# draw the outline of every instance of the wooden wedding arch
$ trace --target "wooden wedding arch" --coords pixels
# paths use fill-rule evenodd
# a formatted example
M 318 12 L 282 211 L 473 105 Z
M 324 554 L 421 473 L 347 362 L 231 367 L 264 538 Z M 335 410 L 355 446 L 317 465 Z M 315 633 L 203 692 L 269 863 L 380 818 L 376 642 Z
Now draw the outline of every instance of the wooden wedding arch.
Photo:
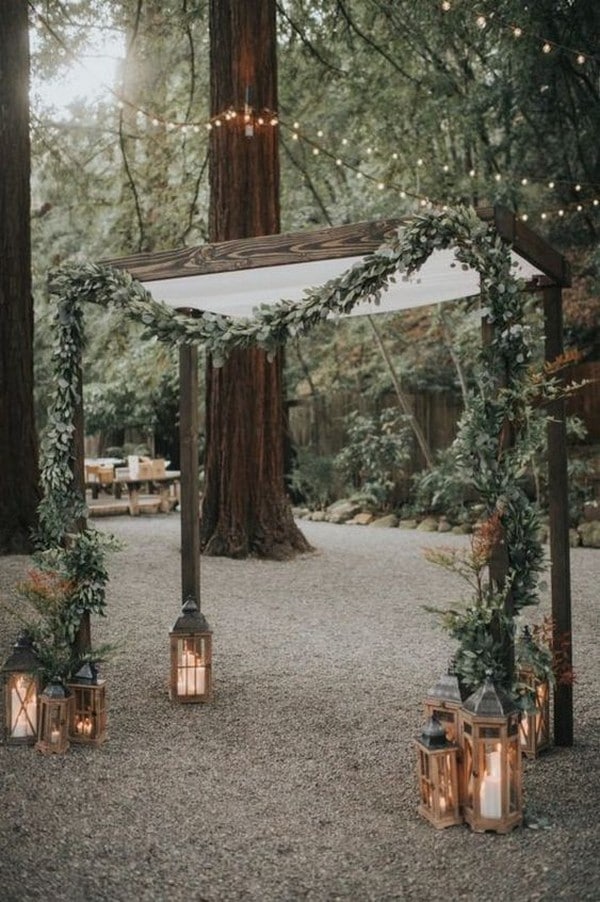
M 250 314 L 257 303 L 299 299 L 307 289 L 339 276 L 367 254 L 378 250 L 384 240 L 409 220 L 389 219 L 300 232 L 229 241 L 170 251 L 139 254 L 101 262 L 125 270 L 144 285 L 156 299 L 184 312 L 211 311 L 233 316 Z M 571 283 L 566 259 L 510 211 L 496 207 L 476 210 L 480 219 L 493 225 L 498 235 L 510 246 L 512 259 L 527 291 L 541 294 L 544 318 L 545 360 L 554 362 L 563 352 L 562 289 Z M 198 397 L 197 348 L 186 344 L 180 350 L 180 373 L 182 598 L 194 597 L 200 607 L 200 559 L 197 424 Z M 549 502 L 552 615 L 555 640 L 571 633 L 571 605 L 566 431 L 564 401 L 554 400 L 548 416 Z M 416 276 L 390 285 L 378 307 L 356 305 L 352 314 L 386 312 L 468 297 L 479 293 L 479 273 L 456 266 L 451 250 L 433 252 Z M 554 696 L 554 739 L 557 746 L 573 744 L 573 701 L 571 685 L 558 685 Z

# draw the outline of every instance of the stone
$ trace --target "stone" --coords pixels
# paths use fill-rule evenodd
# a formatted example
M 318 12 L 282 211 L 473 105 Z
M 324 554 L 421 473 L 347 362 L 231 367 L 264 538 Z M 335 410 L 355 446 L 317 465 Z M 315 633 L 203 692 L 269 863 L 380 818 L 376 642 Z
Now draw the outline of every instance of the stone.
M 405 529 L 416 529 L 419 522 L 415 519 L 406 518 L 408 519 L 402 519 L 399 521 L 398 528 Z
M 427 517 L 418 524 L 417 529 L 418 531 L 429 532 L 438 532 L 438 520 L 433 517 Z
M 569 546 L 572 548 L 580 547 L 582 543 L 581 537 L 577 529 L 570 528 L 569 531 Z
M 362 512 L 355 515 L 351 520 L 347 521 L 348 523 L 356 525 L 368 525 L 372 522 L 374 518 L 373 514 L 366 512 Z
M 362 510 L 361 504 L 349 499 L 342 499 L 330 505 L 326 510 L 326 518 L 329 522 L 336 523 L 344 523 L 351 519 Z
M 443 533 L 450 532 L 452 528 L 451 525 L 445 517 L 441 517 L 438 523 L 438 527 L 437 528 L 438 532 Z
M 585 502 L 583 506 L 583 519 L 586 521 L 600 521 L 600 503 L 595 500 Z
M 451 533 L 455 535 L 467 535 L 472 533 L 472 526 L 467 523 L 463 523 L 452 526 Z
M 588 521 L 590 522 L 581 523 L 577 530 L 581 539 L 581 544 L 586 547 L 600 548 L 600 521 Z
M 370 527 L 383 528 L 394 528 L 398 526 L 398 520 L 397 516 L 393 514 L 389 514 L 375 519 L 370 523 Z
M 324 522 L 327 518 L 326 511 L 314 511 L 309 515 L 309 519 L 316 522 Z

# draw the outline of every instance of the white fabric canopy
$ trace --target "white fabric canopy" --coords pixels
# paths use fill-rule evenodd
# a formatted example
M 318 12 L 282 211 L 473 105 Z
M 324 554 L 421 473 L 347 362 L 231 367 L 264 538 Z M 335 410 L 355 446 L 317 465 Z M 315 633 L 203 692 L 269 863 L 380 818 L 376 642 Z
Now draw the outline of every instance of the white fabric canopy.
M 280 300 L 300 300 L 306 288 L 318 288 L 361 261 L 363 257 L 346 257 L 297 264 L 259 267 L 234 271 L 193 275 L 145 282 L 145 286 L 155 299 L 175 308 L 193 308 L 233 316 L 250 316 L 254 308 L 263 303 L 273 303 Z M 399 273 L 396 280 L 382 295 L 379 306 L 362 302 L 355 307 L 351 315 L 392 312 L 476 295 L 479 291 L 479 273 L 470 269 L 464 271 L 456 260 L 454 250 L 436 250 L 417 273 L 405 282 Z M 517 265 L 514 273 L 527 281 L 543 272 L 515 253 L 511 251 L 513 260 Z

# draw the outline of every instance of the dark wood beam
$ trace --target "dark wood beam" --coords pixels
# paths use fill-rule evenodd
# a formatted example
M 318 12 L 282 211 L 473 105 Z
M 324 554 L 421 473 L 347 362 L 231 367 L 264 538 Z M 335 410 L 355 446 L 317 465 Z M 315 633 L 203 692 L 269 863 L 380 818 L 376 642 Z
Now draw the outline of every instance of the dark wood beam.
M 106 264 L 127 270 L 134 277 L 142 282 L 243 270 L 253 268 L 301 263 L 363 255 L 377 250 L 384 240 L 398 228 L 410 222 L 409 217 L 362 222 L 328 228 L 234 240 L 202 245 L 197 247 L 140 254 L 101 261 Z M 482 220 L 493 223 L 499 234 L 510 243 L 514 251 L 543 272 L 551 284 L 570 285 L 569 268 L 566 259 L 506 209 L 500 207 L 480 208 L 477 212 Z M 529 287 L 539 291 L 539 283 L 535 282 Z
M 198 350 L 196 346 L 184 345 L 180 349 L 180 460 L 181 482 L 180 498 L 181 518 L 181 586 L 182 604 L 191 596 L 200 608 L 200 543 L 199 520 L 199 473 L 198 450 Z

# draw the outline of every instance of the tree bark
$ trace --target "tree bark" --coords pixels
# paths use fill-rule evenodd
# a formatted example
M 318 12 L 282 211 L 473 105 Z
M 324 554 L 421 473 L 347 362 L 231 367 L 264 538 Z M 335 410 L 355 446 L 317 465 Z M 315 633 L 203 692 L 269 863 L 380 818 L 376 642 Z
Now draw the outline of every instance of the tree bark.
M 281 353 L 270 362 L 263 350 L 234 351 L 223 366 L 215 370 L 210 359 L 207 366 L 205 491 L 202 509 L 201 540 L 206 553 L 240 558 L 252 554 L 280 559 L 310 548 L 295 524 L 284 488 L 284 446 L 285 424 Z M 211 242 L 279 233 L 279 171 L 277 127 L 270 124 L 277 107 L 276 60 L 276 0 L 210 0 L 211 115 L 215 121 L 211 132 L 209 233 Z M 223 114 L 230 109 L 236 110 L 235 118 L 226 119 Z
M 38 453 L 33 391 L 33 305 L 31 291 L 30 185 L 28 5 L 19 0 L 5 0 L 0 17 L 0 380 L 0 553 L 26 553 L 31 551 L 31 534 L 37 523 L 37 507 L 40 499 L 39 488 Z

